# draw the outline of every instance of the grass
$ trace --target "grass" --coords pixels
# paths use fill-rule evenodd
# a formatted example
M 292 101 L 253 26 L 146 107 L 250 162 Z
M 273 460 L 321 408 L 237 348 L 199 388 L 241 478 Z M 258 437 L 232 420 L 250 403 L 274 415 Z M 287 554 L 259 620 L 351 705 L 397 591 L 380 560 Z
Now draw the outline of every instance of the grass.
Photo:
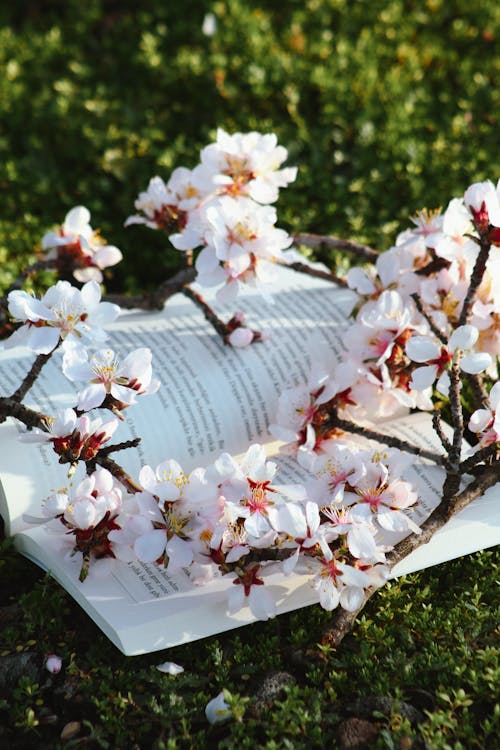
M 122 228 L 137 194 L 157 172 L 166 179 L 175 165 L 195 166 L 200 148 L 215 135 L 215 129 L 275 131 L 299 168 L 298 181 L 279 198 L 280 225 L 291 231 L 311 231 L 351 237 L 385 250 L 416 209 L 443 205 L 473 181 L 500 176 L 498 148 L 499 59 L 495 52 L 500 30 L 500 10 L 495 0 L 482 0 L 480 7 L 464 0 L 401 1 L 276 0 L 186 0 L 183 4 L 132 0 L 27 0 L 0 7 L 0 149 L 2 205 L 0 220 L 0 288 L 7 287 L 23 264 L 34 258 L 41 236 L 78 203 L 87 204 L 107 240 L 121 247 L 126 259 L 108 280 L 108 287 L 134 290 L 177 268 L 178 256 L 160 235 L 139 227 Z M 89 746 L 107 748 L 336 748 L 338 725 L 355 697 L 375 695 L 396 699 L 390 712 L 373 717 L 380 731 L 374 747 L 404 749 L 418 734 L 431 750 L 493 748 L 498 730 L 498 653 L 494 648 L 496 554 L 486 551 L 394 582 L 372 600 L 354 631 L 338 652 L 316 648 L 328 616 L 316 607 L 161 654 L 131 659 L 121 656 L 64 592 L 4 542 L 0 551 L 0 580 L 4 608 L 0 653 L 33 655 L 30 665 L 0 699 L 0 743 L 13 748 Z M 225 687 L 236 719 L 210 728 L 203 715 L 206 702 Z M 293 677 L 272 705 L 262 707 L 263 682 L 268 671 L 285 671 Z M 425 712 L 417 733 L 396 703 L 406 699 Z M 44 654 L 61 653 L 64 671 L 52 677 L 42 668 Z M 159 673 L 154 666 L 167 658 L 183 665 L 186 672 L 174 678 Z M 214 13 L 218 26 L 213 38 L 201 34 L 205 13 Z M 81 722 L 79 733 L 63 744 L 60 731 L 71 721 Z M 294 652 L 311 649 L 310 661 L 297 661 Z

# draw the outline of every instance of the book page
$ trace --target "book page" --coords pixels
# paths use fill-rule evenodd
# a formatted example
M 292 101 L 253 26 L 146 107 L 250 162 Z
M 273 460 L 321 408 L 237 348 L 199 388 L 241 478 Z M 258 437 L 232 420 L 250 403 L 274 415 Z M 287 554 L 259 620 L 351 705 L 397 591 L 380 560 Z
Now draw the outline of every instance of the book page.
M 307 379 L 312 357 L 322 356 L 326 363 L 334 364 L 344 351 L 343 337 L 348 324 L 347 319 L 356 298 L 351 291 L 337 287 L 332 283 L 282 268 L 279 273 L 272 305 L 251 289 L 238 302 L 238 308 L 247 314 L 249 325 L 269 334 L 267 339 L 244 349 L 234 349 L 224 344 L 194 303 L 181 295 L 175 295 L 160 313 L 135 312 L 123 314 L 109 329 L 109 345 L 124 357 L 135 348 L 148 345 L 153 353 L 154 374 L 163 382 L 157 394 L 139 399 L 138 404 L 124 413 L 125 419 L 112 440 L 118 442 L 141 436 L 139 448 L 121 452 L 118 460 L 134 478 L 145 463 L 154 466 L 168 458 L 175 458 L 186 471 L 208 463 L 223 451 L 240 454 L 253 442 L 271 440 L 266 427 L 273 421 L 278 396 L 286 385 L 303 382 Z M 67 485 L 67 466 L 59 465 L 50 445 L 25 445 L 17 443 L 17 434 L 25 429 L 18 423 L 0 425 L 0 475 L 8 505 L 0 508 L 7 522 L 8 533 L 14 534 L 25 527 L 22 514 L 41 515 L 41 501 L 52 491 Z M 56 409 L 75 405 L 76 387 L 61 374 L 61 354 L 57 351 L 27 396 L 25 403 L 51 415 Z M 33 361 L 34 355 L 18 350 L 0 352 L 1 395 L 8 395 L 16 389 Z M 81 466 L 72 481 L 77 482 L 83 471 Z M 227 319 L 234 310 L 220 313 Z

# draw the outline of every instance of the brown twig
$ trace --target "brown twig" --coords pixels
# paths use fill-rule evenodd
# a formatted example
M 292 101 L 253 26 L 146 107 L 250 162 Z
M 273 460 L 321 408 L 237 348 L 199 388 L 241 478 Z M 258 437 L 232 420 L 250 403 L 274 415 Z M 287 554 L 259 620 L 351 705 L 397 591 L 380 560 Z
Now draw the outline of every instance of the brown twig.
M 395 546 L 394 550 L 388 555 L 387 559 L 390 569 L 416 549 L 429 541 L 436 532 L 444 526 L 449 519 L 458 513 L 500 480 L 500 462 L 496 462 L 493 466 L 489 467 L 463 491 L 453 496 L 446 507 L 442 504 L 438 506 L 422 525 L 420 535 L 411 534 Z M 351 612 L 338 608 L 323 632 L 323 642 L 335 647 L 339 646 L 344 637 L 350 632 L 358 615 L 377 589 L 370 587 L 366 592 L 363 602 L 356 611 Z
M 342 419 L 337 416 L 333 416 L 328 424 L 329 427 L 331 423 L 332 428 L 339 428 L 347 432 L 365 437 L 365 438 L 377 441 L 384 444 L 421 457 L 430 460 L 439 465 L 443 465 L 446 457 L 438 453 L 421 448 L 399 438 L 375 431 L 352 422 Z
M 93 462 L 87 462 L 87 468 L 93 463 L 95 468 L 95 463 L 106 469 L 132 494 L 143 491 L 142 489 L 121 466 L 108 456 L 97 455 Z M 95 470 L 92 467 L 91 471 Z
M 5 421 L 8 416 L 14 417 L 20 421 L 30 429 L 35 427 L 45 431 L 49 431 L 49 426 L 52 420 L 49 416 L 29 408 L 23 405 L 11 397 L 0 397 L 0 423 Z
M 162 309 L 167 299 L 177 293 L 183 291 L 183 287 L 194 280 L 195 276 L 195 270 L 192 266 L 181 270 L 171 278 L 161 283 L 156 289 L 149 293 L 141 295 L 134 295 L 108 294 L 103 297 L 103 300 L 117 304 L 126 309 L 145 309 L 147 310 Z
M 418 311 L 425 319 L 429 325 L 430 329 L 434 334 L 443 344 L 447 344 L 447 339 L 444 334 L 437 326 L 431 317 L 425 309 L 421 297 L 417 293 L 413 293 L 411 296 L 414 301 Z
M 460 483 L 460 467 L 459 469 L 464 432 L 464 425 L 462 407 L 460 395 L 460 353 L 456 352 L 449 375 L 450 379 L 449 396 L 453 430 L 453 436 L 452 443 L 448 452 L 447 469 L 447 473 L 443 488 L 443 501 L 446 503 L 458 491 Z
M 47 354 L 38 354 L 31 368 L 16 391 L 12 394 L 11 398 L 17 401 L 21 402 L 31 388 L 43 367 L 51 357 L 53 353 L 53 350 Z
M 442 426 L 441 418 L 441 414 L 439 410 L 435 409 L 432 416 L 432 421 L 433 427 L 440 440 L 443 447 L 448 453 L 452 447 L 450 442 L 444 433 Z
M 129 448 L 133 448 L 138 446 L 141 441 L 140 436 L 130 440 L 124 441 L 118 444 L 113 444 L 105 447 L 99 450 L 98 456 L 108 456 L 112 453 L 124 450 Z
M 456 328 L 463 326 L 467 322 L 474 299 L 475 293 L 483 278 L 491 246 L 487 236 L 482 235 L 479 242 L 480 246 L 480 250 L 475 263 L 471 276 L 469 285 Z
M 479 467 L 478 465 L 492 457 L 495 456 L 498 451 L 497 443 L 493 443 L 479 450 L 467 459 L 462 462 L 459 467 L 461 473 L 466 473 L 471 470 L 477 468 L 484 470 L 484 466 Z
M 280 263 L 280 265 L 298 272 L 318 278 L 324 279 L 343 287 L 347 287 L 347 282 L 345 279 L 338 276 L 329 271 L 325 271 L 313 268 L 306 263 L 298 262 L 292 263 Z
M 196 304 L 202 311 L 205 317 L 219 335 L 225 340 L 232 330 L 226 323 L 220 319 L 200 294 L 194 290 L 189 286 L 184 286 L 182 289 L 182 293 Z
M 378 258 L 379 254 L 376 250 L 366 245 L 352 241 L 338 238 L 333 236 L 327 236 L 308 233 L 299 233 L 294 236 L 294 244 L 299 245 L 303 245 L 315 249 L 324 248 L 345 251 L 359 258 L 373 262 Z

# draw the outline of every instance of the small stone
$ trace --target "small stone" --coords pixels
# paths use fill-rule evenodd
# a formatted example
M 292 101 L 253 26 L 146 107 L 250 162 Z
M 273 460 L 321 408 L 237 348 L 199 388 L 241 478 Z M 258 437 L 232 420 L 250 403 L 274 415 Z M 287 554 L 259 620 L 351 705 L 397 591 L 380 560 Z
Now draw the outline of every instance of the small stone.
M 282 697 L 284 689 L 287 687 L 296 684 L 296 678 L 288 672 L 280 671 L 268 673 L 264 678 L 254 695 L 254 701 L 251 707 L 251 713 L 258 718 L 263 711 L 272 707 L 274 701 Z
M 352 717 L 341 722 L 338 728 L 337 733 L 340 750 L 362 750 L 367 747 L 377 739 L 378 735 L 378 730 L 375 725 L 368 721 L 354 717 Z
M 81 729 L 81 723 L 78 721 L 71 721 L 66 724 L 63 728 L 60 735 L 60 739 L 64 741 L 68 741 L 78 735 Z
M 35 652 L 19 652 L 17 653 L 5 655 L 0 657 L 0 690 L 8 690 L 16 686 L 21 677 L 27 677 L 33 680 L 38 680 L 40 673 L 40 658 Z

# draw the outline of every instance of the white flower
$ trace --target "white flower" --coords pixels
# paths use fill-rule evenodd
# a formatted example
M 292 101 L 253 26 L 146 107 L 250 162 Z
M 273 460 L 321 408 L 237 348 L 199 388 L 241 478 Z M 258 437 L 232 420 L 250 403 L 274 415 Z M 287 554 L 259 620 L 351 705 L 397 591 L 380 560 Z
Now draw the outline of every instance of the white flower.
M 255 132 L 229 134 L 218 128 L 216 142 L 204 148 L 201 153 L 201 163 L 213 174 L 213 181 L 220 191 L 232 196 L 247 195 L 259 203 L 266 204 L 276 202 L 280 188 L 285 187 L 296 178 L 297 167 L 278 169 L 287 157 L 287 149 L 277 145 L 277 138 L 275 134 L 262 134 Z
M 14 319 L 25 323 L 4 342 L 5 347 L 24 345 L 39 354 L 48 354 L 59 344 L 60 340 L 73 339 L 85 339 L 102 341 L 107 337 L 101 326 L 113 322 L 121 311 L 117 305 L 101 301 L 101 289 L 96 281 L 87 282 L 80 290 L 72 286 L 66 281 L 59 281 L 47 291 L 40 301 L 22 290 L 15 290 L 8 295 L 9 311 Z
M 72 347 L 65 351 L 63 359 L 63 372 L 69 380 L 88 383 L 79 394 L 78 409 L 87 411 L 102 405 L 107 398 L 115 409 L 123 409 L 135 403 L 138 396 L 155 393 L 159 387 L 159 381 L 152 378 L 152 354 L 150 348 L 140 348 L 130 353 L 122 363 L 116 353 L 111 349 L 102 349 L 90 355 L 84 348 Z
M 156 669 L 163 673 L 169 674 L 175 676 L 184 672 L 184 668 L 182 666 L 170 661 L 165 662 L 160 664 L 156 666 Z
M 232 714 L 232 710 L 225 700 L 223 691 L 222 691 L 206 705 L 205 712 L 206 717 L 209 723 L 214 724 L 225 720 L 231 718 Z
M 100 282 L 104 279 L 100 270 L 115 265 L 122 260 L 122 254 L 118 248 L 106 244 L 97 232 L 93 231 L 90 225 L 90 212 L 83 206 L 77 206 L 68 212 L 63 223 L 59 230 L 46 233 L 42 239 L 42 248 L 51 250 L 47 258 L 57 258 L 57 264 L 64 270 L 68 268 L 72 271 L 75 278 L 81 282 L 93 280 Z
M 469 429 L 477 434 L 480 441 L 473 452 L 487 446 L 500 441 L 500 413 L 499 409 L 500 403 L 500 382 L 496 382 L 492 388 L 489 395 L 489 404 L 490 408 L 476 410 L 472 415 L 469 422 Z
M 48 432 L 35 428 L 22 434 L 19 439 L 25 443 L 51 442 L 54 450 L 60 457 L 60 463 L 68 462 L 73 463 L 79 460 L 87 461 L 93 458 L 104 444 L 111 438 L 118 426 L 118 420 L 112 418 L 106 421 L 98 416 L 91 420 L 87 415 L 77 416 L 73 409 L 70 408 L 57 412 L 55 419 L 50 425 Z
M 52 654 L 47 657 L 45 664 L 46 669 L 52 674 L 57 674 L 60 672 L 62 665 L 62 658 L 55 654 Z
M 492 182 L 488 180 L 480 183 L 475 183 L 466 190 L 464 196 L 464 203 L 471 212 L 475 226 L 481 231 L 486 231 L 490 225 L 496 227 L 500 227 L 500 200 L 499 195 Z
M 451 336 L 447 345 L 438 344 L 428 336 L 413 336 L 407 343 L 406 352 L 410 359 L 419 363 L 427 363 L 424 367 L 415 369 L 412 376 L 412 387 L 419 391 L 431 386 L 438 377 L 437 389 L 446 394 L 449 386 L 449 380 L 446 371 L 451 365 L 455 351 L 459 350 L 464 353 L 460 359 L 460 369 L 466 373 L 477 374 L 488 368 L 491 364 L 491 356 L 484 352 L 475 352 L 473 348 L 479 336 L 478 329 L 471 325 L 464 325 L 456 329 Z

